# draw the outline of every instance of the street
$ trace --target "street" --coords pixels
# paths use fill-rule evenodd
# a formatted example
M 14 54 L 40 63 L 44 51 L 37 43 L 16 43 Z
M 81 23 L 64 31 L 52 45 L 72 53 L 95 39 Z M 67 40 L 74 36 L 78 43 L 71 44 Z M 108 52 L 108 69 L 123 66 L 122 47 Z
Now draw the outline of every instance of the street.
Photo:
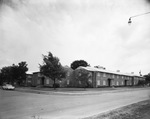
M 43 94 L 26 93 L 24 92 L 12 91 L 0 90 L 0 119 L 75 119 L 82 118 L 98 114 L 107 111 L 123 106 L 137 102 L 144 100 L 149 99 L 150 93 L 149 88 L 144 88 L 142 89 L 138 88 L 135 90 L 129 90 L 113 92 L 113 91 L 105 93 L 106 92 L 100 93 L 102 94 L 84 95 L 65 95 L 61 94 L 59 95 L 51 94 L 47 95 Z

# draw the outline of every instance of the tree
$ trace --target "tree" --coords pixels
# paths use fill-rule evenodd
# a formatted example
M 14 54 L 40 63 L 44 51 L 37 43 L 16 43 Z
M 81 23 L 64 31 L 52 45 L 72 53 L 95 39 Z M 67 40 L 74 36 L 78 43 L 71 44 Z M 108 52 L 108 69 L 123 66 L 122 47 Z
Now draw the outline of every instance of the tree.
M 148 75 L 144 75 L 146 84 L 150 84 L 150 73 L 146 74 Z
M 1 70 L 1 76 L 2 84 L 3 82 L 12 83 L 13 82 L 12 75 L 12 67 L 10 66 L 6 66 L 8 67 L 3 67 Z
M 22 61 L 23 62 L 18 63 L 18 66 L 16 70 L 14 66 L 14 68 L 16 77 L 17 77 L 17 82 L 18 80 L 19 85 L 25 82 L 26 78 L 26 73 L 28 70 L 27 63 Z
M 75 61 L 71 63 L 71 68 L 74 70 L 78 68 L 79 66 L 83 66 L 86 67 L 90 65 L 85 61 L 83 60 L 75 60 Z
M 27 65 L 26 62 L 22 62 L 18 63 L 18 65 L 13 64 L 12 66 L 3 67 L 1 70 L 0 76 L 1 80 L 1 83 L 7 82 L 8 83 L 12 83 L 13 85 L 14 82 L 18 82 L 16 83 L 21 84 L 25 81 L 26 77 L 26 71 L 28 71 Z
M 59 80 L 60 80 L 66 76 L 66 73 L 61 64 L 59 61 L 59 58 L 54 56 L 53 55 L 50 51 L 48 54 L 49 55 L 43 55 L 43 63 L 44 64 L 40 65 L 40 72 L 44 75 L 52 79 L 54 82 L 53 86 L 55 90 L 56 84 L 56 79 Z
M 91 87 L 89 81 L 87 80 L 91 77 L 90 76 L 88 71 L 83 69 L 79 69 L 77 72 L 76 76 L 76 80 L 79 82 L 80 86 L 86 88 L 87 87 Z

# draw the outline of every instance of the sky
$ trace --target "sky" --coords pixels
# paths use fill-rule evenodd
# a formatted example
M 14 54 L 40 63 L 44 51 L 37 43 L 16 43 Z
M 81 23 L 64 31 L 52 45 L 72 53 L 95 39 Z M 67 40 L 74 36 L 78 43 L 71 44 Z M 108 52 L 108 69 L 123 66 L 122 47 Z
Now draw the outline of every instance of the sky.
M 76 60 L 85 60 L 89 65 L 94 66 L 99 65 L 104 67 L 109 70 L 113 70 L 114 71 L 119 70 L 126 73 L 135 72 L 136 75 L 141 71 L 143 75 L 150 73 L 150 68 L 149 64 L 150 58 L 150 14 L 140 16 L 132 19 L 132 24 L 129 26 L 128 21 L 129 17 L 143 13 L 150 12 L 150 0 L 0 0 L 0 68 L 14 64 L 17 64 L 22 61 L 26 61 L 28 65 L 29 71 L 33 72 L 35 71 L 39 71 L 39 64 L 43 64 L 42 54 L 46 55 L 50 52 L 52 52 L 54 56 L 58 57 L 60 61 L 63 66 L 68 65 L 69 67 L 71 63 Z

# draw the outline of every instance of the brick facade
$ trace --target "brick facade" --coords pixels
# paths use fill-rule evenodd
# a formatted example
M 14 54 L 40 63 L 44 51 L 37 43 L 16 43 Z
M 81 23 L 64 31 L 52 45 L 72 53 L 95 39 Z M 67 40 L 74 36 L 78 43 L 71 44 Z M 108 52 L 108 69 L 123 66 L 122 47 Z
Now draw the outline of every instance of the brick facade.
M 82 70 L 80 69 L 85 70 L 92 74 L 93 89 L 94 88 L 100 87 L 104 87 L 108 86 L 106 87 L 119 86 L 133 86 L 138 84 L 139 80 L 144 80 L 144 77 L 132 74 L 128 74 L 119 72 L 107 71 L 109 70 L 95 68 L 89 67 L 80 67 L 76 70 Z
M 70 68 L 66 68 L 66 73 L 67 71 L 66 78 L 62 79 L 62 81 L 56 81 L 56 83 L 59 83 L 60 87 L 85 87 L 85 85 L 84 81 L 83 81 L 79 79 L 79 75 L 82 75 L 83 70 L 87 71 L 88 72 L 88 76 L 86 81 L 88 84 L 87 83 L 86 87 L 91 87 L 95 88 L 102 87 L 111 87 L 116 86 L 114 87 L 129 86 L 134 86 L 138 84 L 139 80 L 144 80 L 144 77 L 132 74 L 128 74 L 124 73 L 111 71 L 104 69 L 95 68 L 89 67 L 80 67 L 75 70 L 73 70 Z M 36 86 L 41 85 L 51 87 L 53 86 L 53 81 L 49 78 L 42 75 L 41 74 L 40 72 L 35 72 L 34 74 L 33 72 L 32 82 L 32 86 Z

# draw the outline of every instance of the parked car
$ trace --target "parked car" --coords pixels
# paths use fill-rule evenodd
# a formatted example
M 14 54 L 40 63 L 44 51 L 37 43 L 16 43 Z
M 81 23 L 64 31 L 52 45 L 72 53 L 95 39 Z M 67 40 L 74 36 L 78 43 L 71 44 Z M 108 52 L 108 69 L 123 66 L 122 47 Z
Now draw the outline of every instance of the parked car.
M 2 87 L 3 90 L 14 90 L 16 88 L 10 84 L 4 84 Z

